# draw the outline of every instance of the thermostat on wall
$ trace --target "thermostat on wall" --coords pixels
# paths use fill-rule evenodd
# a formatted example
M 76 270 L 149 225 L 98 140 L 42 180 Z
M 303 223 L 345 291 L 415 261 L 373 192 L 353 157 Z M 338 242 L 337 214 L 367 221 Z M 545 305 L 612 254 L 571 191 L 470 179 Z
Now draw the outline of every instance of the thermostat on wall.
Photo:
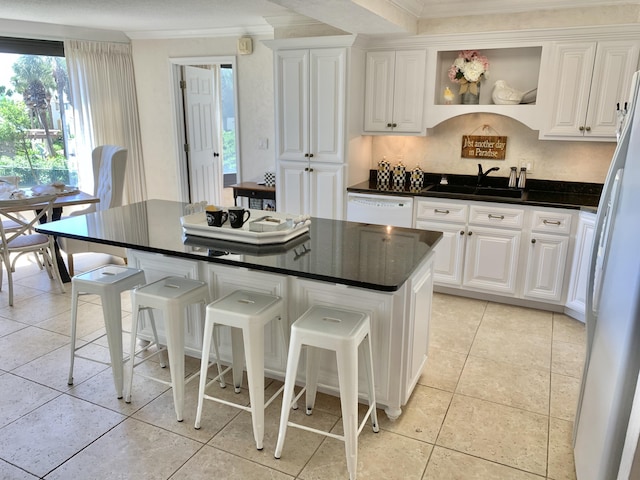
M 242 55 L 252 54 L 252 39 L 249 37 L 242 37 L 238 39 L 237 49 L 238 47 L 238 53 Z

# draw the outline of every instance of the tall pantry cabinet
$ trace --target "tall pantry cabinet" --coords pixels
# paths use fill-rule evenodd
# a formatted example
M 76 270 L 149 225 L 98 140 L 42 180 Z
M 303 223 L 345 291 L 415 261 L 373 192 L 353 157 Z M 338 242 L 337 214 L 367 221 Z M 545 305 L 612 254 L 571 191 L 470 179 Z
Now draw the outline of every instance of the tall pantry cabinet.
M 362 107 L 362 87 L 359 92 L 354 85 L 363 83 L 364 53 L 352 46 L 355 36 L 340 36 L 309 39 L 288 39 L 266 42 L 274 51 L 274 72 L 276 147 L 276 193 L 278 211 L 294 214 L 307 214 L 315 217 L 344 219 L 346 188 L 348 184 L 365 180 L 368 171 L 370 154 L 366 142 L 360 139 Z

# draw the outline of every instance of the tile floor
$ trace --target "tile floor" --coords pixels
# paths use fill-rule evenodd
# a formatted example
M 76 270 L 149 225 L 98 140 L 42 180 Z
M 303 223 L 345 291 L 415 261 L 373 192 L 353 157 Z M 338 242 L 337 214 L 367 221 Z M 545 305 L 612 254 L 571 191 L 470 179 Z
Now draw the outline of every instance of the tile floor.
M 206 402 L 200 431 L 193 428 L 198 382 L 192 382 L 187 388 L 184 423 L 175 422 L 171 393 L 161 385 L 136 377 L 131 405 L 115 398 L 109 367 L 79 359 L 76 363 L 74 386 L 67 386 L 70 294 L 61 294 L 44 273 L 27 263 L 17 269 L 15 307 L 8 307 L 5 288 L 0 294 L 0 478 L 13 480 L 38 478 L 55 479 L 335 479 L 347 477 L 342 443 L 296 429 L 289 429 L 281 460 L 273 459 L 280 405 L 275 402 L 267 412 L 265 450 L 257 451 L 253 443 L 249 414 L 221 405 Z M 571 433 L 584 352 L 584 325 L 563 315 L 438 294 L 434 296 L 429 362 L 402 417 L 393 423 L 380 411 L 381 429 L 377 435 L 366 427 L 360 437 L 358 479 L 575 479 L 571 448 Z M 313 415 L 307 418 L 301 410 L 292 413 L 292 420 L 310 422 L 315 426 L 341 431 L 338 400 L 321 395 Z M 97 297 L 85 297 L 80 307 L 79 335 L 88 341 L 103 331 L 101 311 Z M 76 260 L 79 272 L 104 259 L 83 255 Z M 105 342 L 91 347 L 91 354 L 104 359 L 109 357 Z M 130 316 L 130 303 L 124 302 L 125 322 Z M 189 360 L 186 367 L 197 370 L 198 360 Z M 228 387 L 223 394 L 238 398 Z M 239 396 L 249 402 L 245 389 Z M 278 387 L 274 381 L 266 389 Z

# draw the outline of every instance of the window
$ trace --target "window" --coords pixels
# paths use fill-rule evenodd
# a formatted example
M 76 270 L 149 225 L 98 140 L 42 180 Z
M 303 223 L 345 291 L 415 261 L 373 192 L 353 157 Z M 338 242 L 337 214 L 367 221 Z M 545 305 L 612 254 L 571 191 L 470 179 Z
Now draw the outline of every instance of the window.
M 38 184 L 48 184 L 57 181 L 76 186 L 78 181 L 73 142 L 73 117 L 69 99 L 68 80 L 62 42 L 57 42 L 0 37 L 0 176 L 19 176 L 21 186 L 30 186 Z

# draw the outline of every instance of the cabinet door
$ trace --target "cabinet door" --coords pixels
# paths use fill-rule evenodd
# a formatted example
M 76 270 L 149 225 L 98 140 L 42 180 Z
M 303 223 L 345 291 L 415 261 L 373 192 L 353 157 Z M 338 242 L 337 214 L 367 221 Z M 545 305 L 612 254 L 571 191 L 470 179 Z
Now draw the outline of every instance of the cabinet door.
M 309 159 L 304 155 L 309 153 L 309 143 L 308 139 L 309 125 L 309 50 L 286 50 L 276 52 L 276 73 L 275 77 L 276 93 L 277 149 L 278 159 L 287 160 L 306 161 Z
M 639 50 L 638 43 L 631 43 L 627 41 L 598 42 L 588 108 L 586 119 L 584 135 L 590 137 L 604 137 L 615 138 L 618 113 L 616 107 L 617 103 L 621 106 L 629 100 L 630 84 L 638 63 Z
M 557 136 L 582 137 L 580 127 L 584 127 L 587 110 L 596 46 L 594 42 L 582 43 L 560 43 L 554 45 L 550 65 L 552 94 L 548 104 L 550 118 L 544 135 L 552 137 Z
M 420 133 L 423 129 L 426 55 L 426 51 L 410 51 L 396 51 L 395 64 L 395 72 L 393 94 L 393 113 L 392 120 L 394 125 L 393 132 Z
M 307 163 L 288 161 L 280 161 L 278 164 L 278 176 L 276 185 L 277 191 L 277 205 L 278 211 L 293 214 L 305 214 L 309 213 L 308 209 L 309 179 Z
M 503 294 L 513 295 L 515 291 L 519 249 L 521 232 L 474 226 L 470 226 L 468 231 L 463 283 L 465 287 Z
M 460 286 L 462 282 L 462 278 L 466 233 L 464 224 L 451 224 L 416 220 L 416 228 L 427 230 L 440 231 L 444 234 L 442 238 L 435 248 L 434 275 L 434 281 L 438 284 Z
M 365 113 L 364 130 L 372 132 L 380 132 L 391 131 L 391 125 L 393 118 L 393 98 L 395 63 L 395 52 L 391 51 L 383 52 L 368 52 L 366 56 L 365 104 L 364 109 Z
M 566 306 L 580 315 L 580 319 L 584 320 L 586 298 L 587 282 L 594 238 L 595 222 L 595 214 L 586 214 L 582 213 L 580 219 L 576 236 L 575 246 L 572 264 L 570 281 L 567 296 L 567 301 Z
M 314 217 L 326 218 L 340 220 L 344 219 L 344 199 L 346 186 L 344 184 L 344 165 L 314 163 L 310 163 L 309 172 L 304 172 L 308 177 L 308 183 L 309 187 L 305 190 L 308 197 L 309 208 L 303 213 L 307 213 Z M 296 212 L 287 212 L 288 213 L 298 213 Z
M 309 136 L 309 155 L 313 161 L 323 162 L 344 163 L 344 156 L 345 109 L 346 103 L 345 93 L 346 89 L 346 51 L 343 47 L 334 49 L 316 49 L 310 51 Z
M 525 277 L 524 296 L 551 302 L 557 302 L 561 300 L 569 238 L 565 236 L 531 233 L 528 241 L 529 249 Z

